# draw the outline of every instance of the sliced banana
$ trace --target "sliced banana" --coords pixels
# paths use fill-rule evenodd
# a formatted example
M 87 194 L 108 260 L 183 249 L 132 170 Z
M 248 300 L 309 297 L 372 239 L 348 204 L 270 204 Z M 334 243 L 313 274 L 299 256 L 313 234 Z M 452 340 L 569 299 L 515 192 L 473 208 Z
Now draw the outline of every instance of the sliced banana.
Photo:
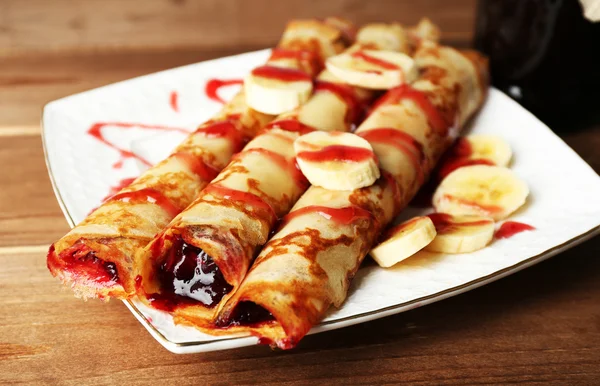
M 462 167 L 452 172 L 442 180 L 433 197 L 433 204 L 436 211 L 457 215 L 477 215 L 490 217 L 497 221 L 507 217 L 524 204 L 529 193 L 528 185 L 515 175 L 512 171 L 505 167 L 480 165 Z
M 254 71 L 245 78 L 244 83 L 246 98 L 246 103 L 253 109 L 265 114 L 278 115 L 288 111 L 292 110 L 308 100 L 313 90 L 313 84 L 312 79 L 308 76 L 304 77 L 297 73 L 299 70 L 282 67 L 268 66 L 263 66 L 262 69 L 266 67 L 270 68 L 272 72 L 279 72 L 283 74 L 280 78 L 273 76 L 263 76 L 261 72 Z
M 413 59 L 409 56 L 403 53 L 391 51 L 365 50 L 354 50 L 356 51 L 344 53 L 330 58 L 326 61 L 326 68 L 337 77 L 347 83 L 356 86 L 371 89 L 389 89 L 403 84 L 412 82 L 417 77 L 417 69 Z
M 372 185 L 380 176 L 377 159 L 369 142 L 354 134 L 342 132 L 326 132 L 316 131 L 299 137 L 294 144 L 297 162 L 302 172 L 312 185 L 320 186 L 330 190 L 352 190 Z
M 508 143 L 500 137 L 492 135 L 470 135 L 464 138 L 467 141 L 470 148 L 470 153 L 468 157 L 471 159 L 481 159 L 490 161 L 497 166 L 508 166 L 512 157 L 512 151 Z
M 454 253 L 466 253 L 475 251 L 483 248 L 491 242 L 494 234 L 494 221 L 490 218 L 478 216 L 455 216 L 445 213 L 433 213 L 428 216 L 432 221 L 435 226 L 437 234 L 432 242 L 425 247 L 426 250 L 431 252 Z
M 498 136 L 490 135 L 468 135 L 470 136 L 458 138 L 455 143 L 439 166 L 436 178 L 440 181 L 456 169 L 467 166 L 476 165 L 485 165 L 508 166 L 512 156 L 512 151 L 507 142 Z
M 436 230 L 434 225 L 430 218 L 426 216 L 421 216 L 413 218 L 398 225 L 389 230 L 384 241 L 371 250 L 370 254 L 377 263 L 382 267 L 390 267 L 403 260 L 411 256 L 428 245 L 436 236 Z

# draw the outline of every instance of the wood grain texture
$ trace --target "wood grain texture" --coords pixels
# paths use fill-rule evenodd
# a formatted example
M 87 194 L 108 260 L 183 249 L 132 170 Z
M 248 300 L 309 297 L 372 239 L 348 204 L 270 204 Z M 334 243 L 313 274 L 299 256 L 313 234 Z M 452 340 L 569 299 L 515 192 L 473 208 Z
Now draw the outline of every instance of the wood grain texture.
M 181 47 L 194 47 L 198 49 L 235 48 L 273 45 L 280 35 L 285 23 L 292 18 L 322 17 L 335 15 L 345 17 L 359 24 L 371 21 L 399 21 L 403 23 L 413 23 L 426 14 L 442 27 L 445 39 L 452 41 L 470 41 L 474 25 L 475 0 L 372 0 L 368 1 L 346 0 L 285 0 L 281 1 L 259 0 L 90 0 L 83 1 L 69 0 L 2 0 L 0 4 L 0 55 L 13 55 L 36 51 L 58 51 L 62 52 L 111 49 L 155 49 Z
M 218 49 L 205 51 L 185 50 L 142 52 L 75 53 L 67 55 L 42 54 L 33 56 L 0 59 L 0 133 L 5 130 L 18 135 L 21 130 L 30 132 L 37 129 L 38 133 L 42 108 L 44 104 L 59 98 L 115 82 L 187 64 L 243 52 L 243 48 L 234 50 Z
M 69 230 L 68 225 L 55 199 L 46 169 L 42 148 L 41 136 L 32 136 L 6 137 L 0 139 L 0 179 L 1 183 L 0 196 L 0 247 L 7 246 L 48 244 L 59 238 Z
M 273 384 L 369 384 L 396 383 L 445 385 L 449 384 L 514 383 L 593 384 L 600 376 L 600 309 L 597 302 L 600 291 L 600 238 L 596 238 L 555 258 L 495 283 L 448 300 L 387 318 L 327 333 L 309 336 L 294 351 L 284 352 L 258 346 L 219 352 L 179 356 L 168 352 L 152 339 L 121 302 L 82 301 L 75 299 L 46 272 L 43 253 L 0 254 L 0 289 L 0 382 L 35 384 L 246 384 L 250 383 Z

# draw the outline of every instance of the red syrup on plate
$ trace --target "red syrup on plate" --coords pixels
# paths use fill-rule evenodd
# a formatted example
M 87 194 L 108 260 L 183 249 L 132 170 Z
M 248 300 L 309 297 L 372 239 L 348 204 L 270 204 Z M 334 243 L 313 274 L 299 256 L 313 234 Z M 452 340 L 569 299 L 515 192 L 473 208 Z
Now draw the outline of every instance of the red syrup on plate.
M 178 99 L 178 93 L 177 91 L 173 91 L 170 93 L 169 100 L 169 104 L 172 110 L 176 112 L 179 112 Z
M 156 125 L 152 125 L 136 123 L 116 122 L 98 122 L 91 126 L 87 133 L 107 146 L 119 152 L 120 156 L 119 160 L 113 164 L 113 168 L 118 169 L 122 167 L 125 160 L 132 158 L 132 159 L 136 159 L 146 165 L 151 166 L 150 162 L 137 155 L 129 150 L 121 148 L 107 140 L 102 129 L 108 126 L 117 127 L 125 129 L 137 128 L 145 130 L 172 131 L 185 133 L 189 133 L 189 130 L 181 128 Z
M 526 231 L 531 231 L 537 229 L 530 225 L 524 223 L 513 221 L 505 221 L 495 233 L 494 238 L 499 239 L 509 238 L 517 234 Z
M 218 94 L 220 89 L 227 86 L 236 85 L 243 85 L 243 79 L 231 79 L 227 80 L 217 79 L 210 79 L 205 86 L 205 95 L 210 99 L 218 103 L 224 104 L 226 103 Z

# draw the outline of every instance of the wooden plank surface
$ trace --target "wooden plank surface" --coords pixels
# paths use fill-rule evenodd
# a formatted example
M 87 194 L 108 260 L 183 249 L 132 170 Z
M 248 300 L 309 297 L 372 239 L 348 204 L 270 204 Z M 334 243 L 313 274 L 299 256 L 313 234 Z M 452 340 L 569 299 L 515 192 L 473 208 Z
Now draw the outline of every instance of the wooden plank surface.
M 0 58 L 0 135 L 17 135 L 24 132 L 31 133 L 39 133 L 39 124 L 43 105 L 53 100 L 72 94 L 130 78 L 205 60 L 239 53 L 245 51 L 239 48 L 235 50 L 221 49 L 201 51 L 191 49 L 167 51 L 79 53 L 56 55 L 46 53 L 33 56 Z M 256 46 L 249 49 L 259 49 Z
M 373 21 L 399 21 L 403 23 L 414 23 L 424 15 L 428 15 L 443 28 L 445 38 L 451 41 L 467 41 L 471 39 L 474 23 L 475 0 L 372 0 L 366 1 L 344 0 L 327 0 L 280 1 L 262 0 L 91 0 L 82 1 L 66 0 L 2 0 L 0 4 L 0 55 L 17 55 L 34 51 L 77 52 L 106 49 L 156 49 L 182 47 L 194 47 L 198 49 L 233 48 L 273 45 L 280 35 L 285 23 L 292 18 L 323 17 L 335 15 L 345 17 L 358 24 Z

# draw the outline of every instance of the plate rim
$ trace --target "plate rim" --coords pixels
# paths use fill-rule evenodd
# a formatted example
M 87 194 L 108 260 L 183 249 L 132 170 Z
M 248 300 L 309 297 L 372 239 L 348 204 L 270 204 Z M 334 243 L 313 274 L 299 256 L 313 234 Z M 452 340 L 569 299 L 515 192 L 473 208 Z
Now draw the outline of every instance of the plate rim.
M 551 247 L 540 253 L 512 265 L 460 285 L 448 288 L 438 292 L 393 305 L 362 313 L 322 322 L 313 327 L 308 334 L 313 334 L 350 326 L 397 314 L 455 296 L 495 281 L 536 264 L 592 238 L 600 233 L 600 223 L 584 232 L 562 243 Z M 234 344 L 227 347 L 215 348 L 217 350 L 247 346 L 244 341 L 254 337 L 250 335 L 225 337 L 206 341 L 175 342 L 170 340 L 152 324 L 137 306 L 130 299 L 122 300 L 131 313 L 161 345 L 171 352 L 178 354 L 198 352 L 189 350 L 190 348 L 236 341 L 239 345 Z M 68 210 L 56 182 L 49 158 L 46 136 L 47 132 L 44 124 L 47 108 L 53 103 L 70 97 L 116 84 L 193 65 L 237 56 L 265 51 L 266 49 L 262 49 L 176 67 L 124 80 L 70 95 L 48 102 L 43 107 L 40 121 L 42 145 L 45 163 L 53 191 L 63 214 L 72 229 L 76 224 L 71 214 Z M 550 134 L 562 139 L 545 124 L 534 115 L 503 92 L 491 86 L 489 90 L 501 94 L 547 128 Z M 571 149 L 590 169 L 590 165 Z M 335 324 L 342 324 L 334 328 L 326 328 Z M 324 325 L 326 329 L 318 329 Z

